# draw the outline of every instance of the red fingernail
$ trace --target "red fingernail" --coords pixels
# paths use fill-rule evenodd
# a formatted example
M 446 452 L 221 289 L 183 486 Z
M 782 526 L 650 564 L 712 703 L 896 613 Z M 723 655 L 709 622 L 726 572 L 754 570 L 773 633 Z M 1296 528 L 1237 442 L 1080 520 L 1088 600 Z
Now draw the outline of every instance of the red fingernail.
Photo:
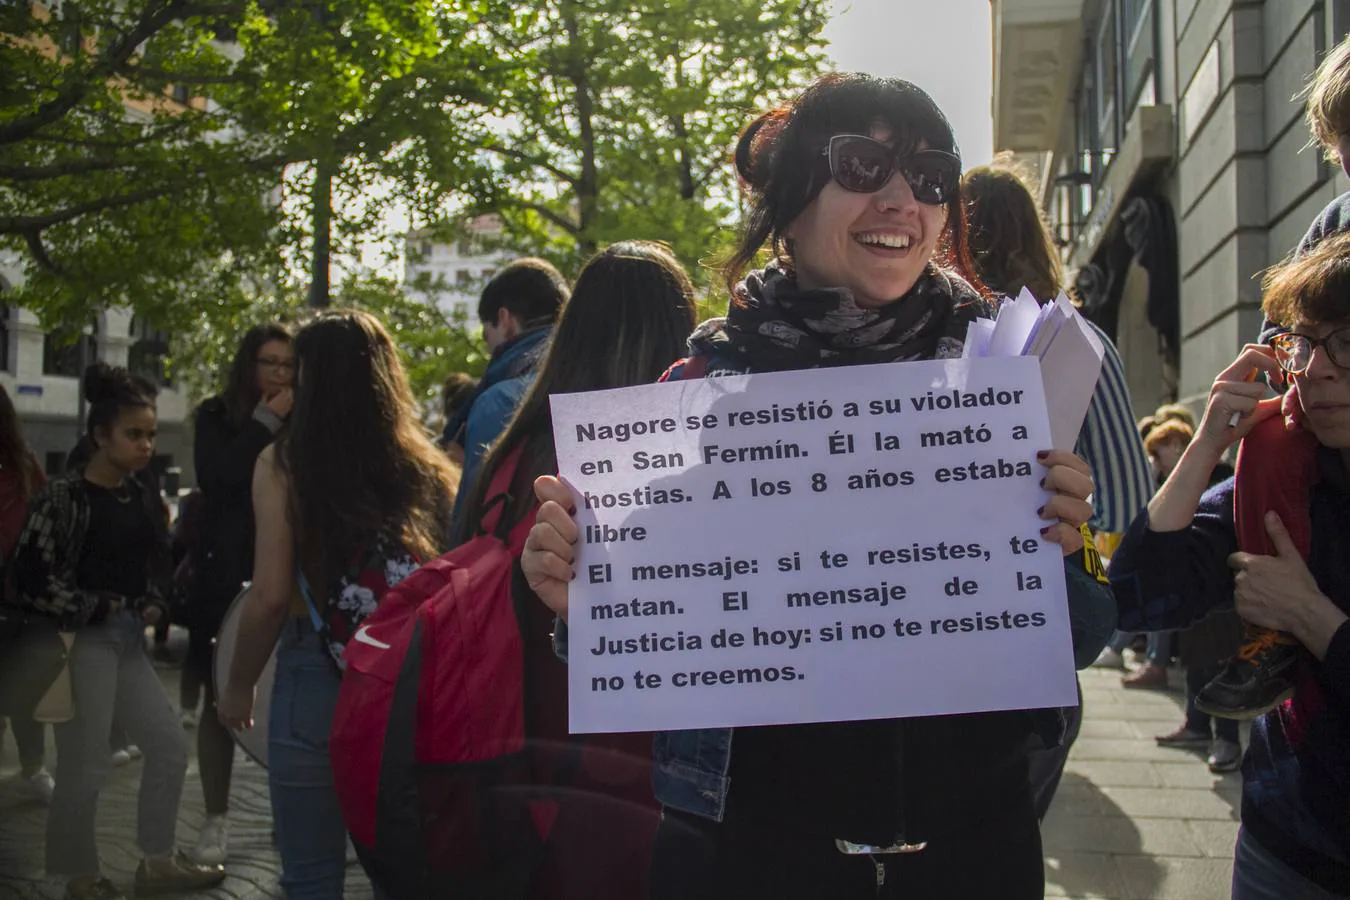
M 1037 458 L 1042 460 L 1048 457 L 1050 451 L 1043 450 L 1037 452 Z
M 1045 510 L 1045 506 L 1041 506 L 1037 511 L 1037 515 L 1042 517 Z
M 1048 526 L 1041 529 L 1039 533 L 1043 536 L 1048 536 L 1054 526 Z

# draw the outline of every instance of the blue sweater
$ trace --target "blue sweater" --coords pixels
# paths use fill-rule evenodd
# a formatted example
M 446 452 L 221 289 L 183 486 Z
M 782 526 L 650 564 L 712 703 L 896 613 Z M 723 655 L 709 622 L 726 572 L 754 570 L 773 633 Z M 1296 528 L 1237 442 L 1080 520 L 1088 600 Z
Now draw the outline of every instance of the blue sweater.
M 1321 709 L 1297 724 L 1284 706 L 1253 722 L 1250 746 L 1244 761 L 1242 823 L 1250 835 L 1281 860 L 1334 894 L 1350 894 L 1350 621 L 1337 630 L 1322 662 L 1311 664 L 1316 693 L 1321 693 Z M 1238 549 L 1233 520 L 1233 478 L 1206 492 L 1189 529 L 1166 533 L 1149 530 L 1147 511 L 1135 520 L 1111 562 L 1110 577 L 1117 598 L 1120 630 L 1129 632 L 1181 629 L 1205 616 L 1210 610 L 1233 607 L 1234 574 L 1225 560 Z M 1308 565 L 1320 588 L 1341 609 L 1350 614 L 1350 555 L 1343 551 L 1350 539 L 1350 474 L 1338 452 L 1321 448 L 1318 460 L 1322 475 L 1311 496 L 1312 545 Z

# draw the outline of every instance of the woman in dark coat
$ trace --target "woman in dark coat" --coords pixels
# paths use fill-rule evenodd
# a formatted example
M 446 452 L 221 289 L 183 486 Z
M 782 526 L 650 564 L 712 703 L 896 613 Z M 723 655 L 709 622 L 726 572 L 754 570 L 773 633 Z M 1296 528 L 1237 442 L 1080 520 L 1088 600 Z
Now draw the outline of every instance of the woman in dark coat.
M 212 642 L 232 601 L 252 574 L 254 529 L 250 490 L 255 463 L 262 450 L 269 445 L 291 411 L 293 363 L 290 333 L 278 323 L 253 327 L 245 336 L 233 360 L 225 391 L 201 404 L 195 418 L 194 458 L 198 484 L 205 499 L 190 612 L 190 647 L 188 661 L 206 689 L 206 705 L 198 731 L 198 756 L 207 817 L 193 854 L 198 861 L 219 864 L 228 856 L 228 801 L 235 741 L 215 716 L 215 685 L 211 674 Z

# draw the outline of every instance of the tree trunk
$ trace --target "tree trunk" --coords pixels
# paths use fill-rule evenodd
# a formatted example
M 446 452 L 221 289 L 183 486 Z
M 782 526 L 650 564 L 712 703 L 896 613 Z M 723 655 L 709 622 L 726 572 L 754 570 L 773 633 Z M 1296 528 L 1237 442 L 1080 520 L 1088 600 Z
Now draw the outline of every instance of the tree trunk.
M 578 119 L 581 171 L 576 186 L 578 224 L 577 245 L 582 258 L 588 258 L 597 251 L 597 243 L 591 232 L 595 222 L 598 205 L 598 172 L 596 158 L 596 139 L 593 122 L 594 108 L 586 67 L 585 48 L 580 45 L 579 29 L 576 5 L 572 0 L 562 0 L 560 11 L 569 41 L 565 75 L 572 84 Z
M 332 191 L 333 169 L 329 162 L 321 160 L 315 162 L 315 181 L 312 191 L 312 213 L 313 235 L 311 281 L 307 305 L 316 308 L 327 308 L 330 304 Z

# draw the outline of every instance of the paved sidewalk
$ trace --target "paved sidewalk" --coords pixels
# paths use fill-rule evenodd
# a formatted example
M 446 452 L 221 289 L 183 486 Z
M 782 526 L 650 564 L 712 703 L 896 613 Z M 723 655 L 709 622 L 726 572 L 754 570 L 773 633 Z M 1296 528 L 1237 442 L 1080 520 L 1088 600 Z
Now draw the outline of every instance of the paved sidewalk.
M 1201 755 L 1189 751 L 1159 748 L 1152 737 L 1174 730 L 1183 721 L 1182 673 L 1174 669 L 1169 674 L 1176 691 L 1125 690 L 1120 684 L 1120 671 L 1090 669 L 1081 673 L 1085 719 L 1058 793 L 1043 828 L 1048 896 L 1110 900 L 1229 900 L 1231 865 L 1240 807 L 1241 774 L 1211 775 Z
M 1241 784 L 1239 775 L 1213 776 L 1195 753 L 1157 748 L 1152 735 L 1173 730 L 1181 721 L 1182 698 L 1179 692 L 1128 691 L 1120 687 L 1119 671 L 1087 670 L 1082 675 L 1087 716 L 1053 808 L 1044 825 L 1047 896 L 1115 900 L 1227 900 Z M 283 897 L 276 883 L 279 864 L 271 843 L 265 772 L 239 755 L 233 793 L 234 822 L 228 878 L 219 889 L 199 896 L 248 900 Z M 0 898 L 61 898 L 61 887 L 42 874 L 44 808 L 32 802 L 13 777 L 19 768 L 11 735 L 0 745 Z M 134 845 L 135 799 L 140 763 L 117 769 L 100 805 L 99 842 L 108 875 L 129 888 L 138 859 Z M 189 771 L 179 829 L 180 844 L 190 847 L 202 817 L 202 795 L 194 761 Z M 357 865 L 349 866 L 348 898 L 369 898 L 369 888 Z M 160 670 L 174 697 L 178 670 Z M 1180 672 L 1172 671 L 1172 684 L 1180 686 Z M 48 760 L 55 754 L 49 738 Z

